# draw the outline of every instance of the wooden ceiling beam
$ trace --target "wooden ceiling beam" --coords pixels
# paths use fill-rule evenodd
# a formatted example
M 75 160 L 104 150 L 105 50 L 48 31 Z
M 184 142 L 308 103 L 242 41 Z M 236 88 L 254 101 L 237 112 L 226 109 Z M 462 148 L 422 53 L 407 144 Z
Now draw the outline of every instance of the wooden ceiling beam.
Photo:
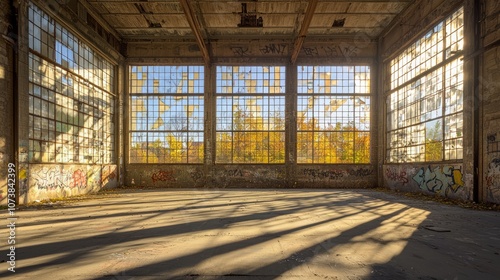
M 207 66 L 210 65 L 210 56 L 209 51 L 204 41 L 201 31 L 200 25 L 196 17 L 192 7 L 188 0 L 180 0 L 181 5 L 183 9 L 189 24 L 195 36 L 198 45 L 202 54 L 204 61 Z
M 290 60 L 293 65 L 296 61 L 301 49 L 313 16 L 318 2 L 318 0 L 309 0 L 309 1 L 305 14 L 304 18 L 301 25 L 301 28 L 297 37 L 295 40 Z

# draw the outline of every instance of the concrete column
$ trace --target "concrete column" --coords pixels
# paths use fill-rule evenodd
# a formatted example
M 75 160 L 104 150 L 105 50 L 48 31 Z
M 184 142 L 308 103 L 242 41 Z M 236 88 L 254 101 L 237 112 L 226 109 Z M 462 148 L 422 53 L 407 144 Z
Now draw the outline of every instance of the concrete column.
M 8 174 L 8 167 L 9 163 L 14 163 L 14 122 L 14 70 L 15 60 L 14 51 L 17 30 L 13 30 L 12 15 L 10 1 L 2 0 L 0 2 L 0 91 L 0 120 L 2 120 L 2 124 L 0 127 L 0 205 L 6 205 L 8 202 L 7 196 Z
M 479 48 L 480 40 L 479 40 L 477 16 L 478 8 L 474 0 L 468 0 L 464 2 L 464 86 L 464 103 L 463 132 L 464 130 L 463 145 L 464 149 L 463 154 L 463 164 L 464 168 L 463 173 L 468 183 L 472 184 L 470 199 L 475 201 L 479 201 L 480 193 L 478 178 L 479 171 L 478 166 L 478 156 L 479 148 L 478 144 L 479 114 L 479 100 L 477 84 L 479 72 L 477 56 L 475 53 Z
M 296 176 L 297 143 L 297 127 L 296 123 L 297 119 L 297 112 L 296 108 L 297 100 L 297 65 L 289 63 L 286 67 L 286 85 L 285 108 L 285 149 L 286 181 L 285 183 L 286 187 L 294 187 L 297 179 Z
M 128 117 L 129 107 L 124 105 L 128 104 L 127 99 L 128 101 L 127 79 L 128 81 L 125 62 L 121 60 L 116 68 L 115 82 L 117 94 L 115 104 L 115 125 L 116 123 L 115 132 L 115 155 L 117 167 L 117 171 L 119 186 L 123 186 L 125 183 L 124 179 L 126 175 L 124 165 L 125 159 L 128 154 L 128 145 L 125 144 L 126 139 L 128 139 L 128 134 L 125 133 L 125 127 L 128 127 Z
M 17 112 L 15 112 L 17 119 L 17 123 L 15 129 L 15 136 L 17 139 L 16 163 L 19 187 L 17 196 L 19 199 L 19 204 L 25 204 L 28 202 L 29 182 L 29 164 L 28 160 L 29 144 L 29 116 L 28 112 L 29 96 L 29 63 L 28 20 L 28 1 L 18 1 L 19 5 L 18 10 L 18 17 L 17 64 Z M 24 178 L 20 177 L 24 174 Z
M 214 172 L 216 143 L 216 136 L 215 132 L 216 128 L 216 102 L 215 97 L 216 77 L 215 73 L 217 68 L 213 65 L 207 65 L 205 68 L 205 74 L 204 85 L 205 89 L 204 100 L 205 107 L 204 148 L 204 161 L 205 187 L 217 187 L 215 184 Z

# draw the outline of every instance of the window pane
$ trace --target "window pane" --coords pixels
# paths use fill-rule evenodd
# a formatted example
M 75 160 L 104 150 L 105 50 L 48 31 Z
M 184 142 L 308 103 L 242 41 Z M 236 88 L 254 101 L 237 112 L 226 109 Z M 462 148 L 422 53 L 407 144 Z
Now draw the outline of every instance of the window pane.
M 284 146 L 285 114 L 285 67 L 279 66 L 217 66 L 216 95 L 216 163 L 284 163 L 285 155 Z
M 344 163 L 370 163 L 370 157 L 370 78 L 370 66 L 298 66 L 297 124 L 297 163 L 306 163 L 336 164 Z
M 135 163 L 203 163 L 204 140 L 203 136 L 204 126 L 204 68 L 200 66 L 180 66 L 152 65 L 150 66 L 130 66 L 129 70 L 130 92 L 130 131 L 131 143 L 130 162 Z
M 107 65 L 106 69 L 99 67 L 88 67 L 90 60 L 89 56 L 78 50 L 84 50 L 89 53 L 94 52 L 74 35 L 33 4 L 29 5 L 29 35 L 30 49 L 34 51 L 29 53 L 29 87 L 30 103 L 29 110 L 31 123 L 30 124 L 30 161 L 35 162 L 81 163 L 113 163 L 114 151 L 114 97 L 111 93 L 114 74 L 112 64 L 97 54 L 92 55 L 92 64 Z M 40 53 L 52 61 L 47 60 L 34 53 Z
M 387 112 L 387 122 L 388 162 L 415 162 L 453 160 L 462 159 L 463 153 L 462 141 L 463 107 L 463 58 L 461 54 L 463 46 L 463 8 L 461 8 L 433 28 L 425 35 L 413 44 L 390 63 L 392 92 L 386 98 Z M 435 66 L 444 60 L 444 67 Z

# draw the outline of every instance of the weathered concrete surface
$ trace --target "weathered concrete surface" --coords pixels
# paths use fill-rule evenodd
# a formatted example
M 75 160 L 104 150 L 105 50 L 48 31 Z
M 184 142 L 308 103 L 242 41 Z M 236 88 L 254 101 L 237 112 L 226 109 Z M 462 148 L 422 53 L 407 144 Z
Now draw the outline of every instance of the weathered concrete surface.
M 7 263 L 1 263 L 0 278 L 13 279 L 302 279 L 500 279 L 500 213 L 472 210 L 426 201 L 415 201 L 408 198 L 367 190 L 224 190 L 168 189 L 149 191 L 131 190 L 98 195 L 91 199 L 43 210 L 31 209 L 17 211 L 16 232 L 16 273 L 7 271 Z M 7 239 L 6 229 L 2 226 L 1 234 Z M 1 259 L 5 261 L 6 255 L 3 246 Z

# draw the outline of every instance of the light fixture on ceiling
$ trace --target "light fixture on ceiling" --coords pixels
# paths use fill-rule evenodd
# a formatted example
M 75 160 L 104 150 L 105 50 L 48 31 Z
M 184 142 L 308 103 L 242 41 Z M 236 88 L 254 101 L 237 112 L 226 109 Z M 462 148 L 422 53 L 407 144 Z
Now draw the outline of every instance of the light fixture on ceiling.
M 241 18 L 240 23 L 236 26 L 241 27 L 263 27 L 263 21 L 262 17 L 257 17 L 257 15 L 256 11 L 252 12 L 248 12 L 247 9 L 247 3 L 242 3 L 242 10 L 240 14 Z

